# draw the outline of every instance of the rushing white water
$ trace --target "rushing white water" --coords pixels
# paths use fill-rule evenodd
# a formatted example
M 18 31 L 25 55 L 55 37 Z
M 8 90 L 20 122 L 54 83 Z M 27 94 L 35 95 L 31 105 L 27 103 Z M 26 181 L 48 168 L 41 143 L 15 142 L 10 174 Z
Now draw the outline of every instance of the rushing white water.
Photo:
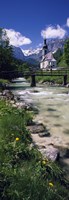
M 41 138 L 39 139 L 37 135 L 37 139 L 35 135 L 35 138 L 36 142 L 40 142 L 42 144 L 46 144 L 44 145 L 51 143 L 55 144 L 57 146 L 62 147 L 60 146 L 65 147 L 69 149 L 69 90 L 68 88 L 60 87 L 48 87 L 45 85 L 40 87 L 40 86 L 35 87 L 37 88 L 30 88 L 29 84 L 24 81 L 21 83 L 16 83 L 14 84 L 18 85 L 20 84 L 24 86 L 22 90 L 18 89 L 15 91 L 16 94 L 20 96 L 21 100 L 24 99 L 25 99 L 29 102 L 33 102 L 38 108 L 39 112 L 38 115 L 36 115 L 34 120 L 37 121 L 42 122 L 49 130 L 51 134 L 51 137 L 49 138 Z M 69 164 L 69 157 L 66 159 L 63 160 L 66 162 L 64 163 Z
M 15 83 L 14 82 L 15 87 L 24 86 L 23 89 L 17 89 L 15 92 L 16 94 L 20 96 L 21 100 L 24 99 L 26 99 L 31 102 L 33 99 L 33 102 L 37 105 L 39 112 L 35 119 L 36 121 L 40 121 L 44 123 L 49 128 L 52 135 L 60 136 L 63 142 L 64 139 L 64 143 L 68 143 L 69 137 L 69 90 L 68 88 L 58 87 L 49 87 L 45 86 L 45 85 L 40 87 L 38 86 L 35 88 L 30 88 L 28 83 L 26 83 L 24 77 L 23 79 L 21 78 L 17 79 Z

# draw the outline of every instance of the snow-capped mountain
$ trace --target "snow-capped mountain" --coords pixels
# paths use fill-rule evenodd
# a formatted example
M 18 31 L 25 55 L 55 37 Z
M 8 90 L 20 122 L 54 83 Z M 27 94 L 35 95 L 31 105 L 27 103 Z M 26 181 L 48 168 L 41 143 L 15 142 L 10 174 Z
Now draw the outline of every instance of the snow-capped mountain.
M 63 50 L 64 48 L 65 40 L 67 39 L 60 39 L 62 40 L 58 39 L 49 39 L 51 40 L 47 40 L 48 50 L 48 52 L 52 51 L 54 54 L 59 48 Z M 36 60 L 39 61 L 41 60 L 42 56 L 42 48 L 36 48 L 38 49 L 30 50 L 24 50 L 26 51 L 22 50 L 24 54 L 26 59 L 30 59 L 28 58 L 32 59 L 31 58 Z
M 35 54 L 34 53 L 32 57 L 32 55 L 28 56 L 25 56 L 21 49 L 21 48 L 13 46 L 12 45 L 12 50 L 14 58 L 21 60 L 33 65 L 38 65 L 39 63 L 36 57 L 35 58 Z M 37 56 L 38 58 L 38 53 Z
M 39 62 L 41 60 L 42 54 L 42 50 L 40 49 L 36 54 L 35 50 L 34 53 L 30 52 L 32 53 L 26 56 L 25 57 L 26 60 L 31 59 L 37 60 Z
M 32 50 L 23 50 L 18 47 L 13 46 L 13 54 L 15 58 L 20 59 L 24 61 L 26 61 L 31 64 L 36 64 L 36 62 L 39 63 L 42 57 L 42 48 L 32 49 L 34 50 L 30 49 Z M 58 39 L 51 39 L 47 41 L 48 49 L 48 51 L 56 52 L 58 49 L 59 48 L 63 50 L 66 39 L 60 39 L 62 40 Z
M 48 43 L 47 41 L 49 51 L 55 52 L 58 48 L 62 49 L 63 51 L 65 42 L 66 39 L 50 39 L 49 41 L 48 39 Z

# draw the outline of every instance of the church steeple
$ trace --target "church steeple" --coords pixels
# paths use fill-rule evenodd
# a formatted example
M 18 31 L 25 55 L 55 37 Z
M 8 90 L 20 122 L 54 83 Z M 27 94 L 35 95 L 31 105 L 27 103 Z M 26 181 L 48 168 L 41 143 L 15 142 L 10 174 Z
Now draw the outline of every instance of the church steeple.
M 44 40 L 43 51 L 43 55 L 44 57 L 47 53 L 48 48 L 46 42 L 46 38 Z

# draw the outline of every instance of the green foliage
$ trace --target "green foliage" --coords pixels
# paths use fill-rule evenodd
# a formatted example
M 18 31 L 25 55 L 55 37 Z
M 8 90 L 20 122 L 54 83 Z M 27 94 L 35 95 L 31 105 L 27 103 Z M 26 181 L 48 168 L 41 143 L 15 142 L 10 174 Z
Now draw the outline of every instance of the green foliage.
M 10 45 L 9 47 L 9 39 L 7 38 L 6 31 L 5 30 L 0 28 L 0 74 L 1 72 L 0 77 L 3 78 L 7 78 L 7 76 L 9 80 L 8 70 L 9 71 L 11 71 L 13 68 L 11 63 L 12 61 L 12 49 Z
M 65 60 L 67 64 L 68 67 L 69 65 L 69 39 L 68 39 L 65 44 L 64 49 L 64 54 Z
M 10 82 L 8 80 L 4 79 L 0 79 L 0 83 L 4 84 L 8 84 Z
M 55 84 L 56 83 L 60 84 L 63 83 L 63 78 L 61 76 L 60 80 L 58 76 L 41 76 L 43 77 L 39 76 L 36 78 L 37 82 L 45 83 L 43 82 Z
M 54 52 L 54 57 L 57 61 L 57 66 L 58 64 L 61 60 L 61 58 L 63 54 L 62 50 L 59 48 L 56 52 L 55 54 Z
M 6 33 L 5 29 L 0 28 L 0 44 L 4 49 L 4 47 L 8 47 L 9 45 L 9 40 L 6 34 Z
M 10 45 L 9 47 L 9 39 L 7 38 L 6 31 L 4 29 L 0 29 L 0 68 L 1 66 L 4 67 L 4 65 L 10 64 L 9 63 L 11 60 L 11 56 L 12 58 L 11 54 L 12 56 L 12 49 Z
M 61 57 L 61 58 L 58 64 L 59 67 L 67 67 L 67 62 L 66 64 L 64 53 Z
M 30 71 L 29 64 L 25 62 L 23 63 L 22 61 L 22 64 L 18 65 L 18 72 L 21 73 L 22 76 L 25 76 L 26 73 L 26 78 L 28 78 L 28 76 L 30 73 Z
M 54 52 L 54 57 L 57 61 L 57 65 L 60 67 L 67 67 L 68 66 L 66 60 L 65 56 L 66 58 L 65 53 L 66 55 L 68 54 L 64 52 L 59 48 L 56 52 L 55 54 Z M 64 49 L 66 48 L 65 46 Z M 65 49 L 64 51 L 66 51 Z
M 7 38 L 6 31 L 4 29 L 0 28 L 0 71 L 1 75 L 0 73 L 1 78 L 10 79 L 15 78 L 13 77 L 17 77 L 23 75 L 24 71 L 28 71 L 29 73 L 29 66 L 28 64 L 23 62 L 23 61 L 15 59 L 13 56 L 13 52 L 12 48 L 9 44 L 9 39 Z M 12 74 L 11 72 L 12 70 Z
M 24 110 L 20 110 L 20 111 L 7 105 L 7 102 L 1 101 L 0 102 L 0 200 L 32 200 L 32 199 L 36 200 L 40 199 L 41 200 L 54 200 L 52 199 L 59 200 L 65 200 L 69 199 L 69 195 L 68 184 L 64 177 L 64 174 L 61 169 L 57 164 L 52 162 L 48 160 L 47 159 L 43 160 L 41 155 L 35 147 L 32 147 L 32 141 L 31 136 L 29 131 L 28 133 L 26 126 L 28 122 L 30 116 L 29 113 Z

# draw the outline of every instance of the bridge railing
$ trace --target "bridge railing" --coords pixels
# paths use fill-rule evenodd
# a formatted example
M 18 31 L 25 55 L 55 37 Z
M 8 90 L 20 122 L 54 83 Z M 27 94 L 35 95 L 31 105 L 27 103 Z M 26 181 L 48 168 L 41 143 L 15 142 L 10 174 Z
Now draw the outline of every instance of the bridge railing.
M 33 75 L 38 76 L 62 76 L 66 75 L 69 76 L 69 68 L 65 68 L 59 69 L 59 68 L 56 70 L 47 70 L 49 71 L 36 70 L 32 71 L 31 69 L 31 71 L 27 71 L 27 69 L 25 72 L 25 70 L 21 72 L 17 71 L 18 70 L 12 71 L 7 70 L 9 71 L 1 71 L 0 74 L 0 78 L 8 77 L 6 78 L 10 77 L 11 78 L 15 76 L 15 77 L 18 76 L 16 77 L 21 76 L 23 76 L 28 77 Z
M 65 74 L 69 75 L 69 69 L 61 70 L 57 69 L 59 70 L 54 70 L 42 71 L 38 71 L 34 73 L 37 75 L 42 76 L 46 75 L 44 76 L 52 76 L 50 75 L 55 76 L 64 76 Z

